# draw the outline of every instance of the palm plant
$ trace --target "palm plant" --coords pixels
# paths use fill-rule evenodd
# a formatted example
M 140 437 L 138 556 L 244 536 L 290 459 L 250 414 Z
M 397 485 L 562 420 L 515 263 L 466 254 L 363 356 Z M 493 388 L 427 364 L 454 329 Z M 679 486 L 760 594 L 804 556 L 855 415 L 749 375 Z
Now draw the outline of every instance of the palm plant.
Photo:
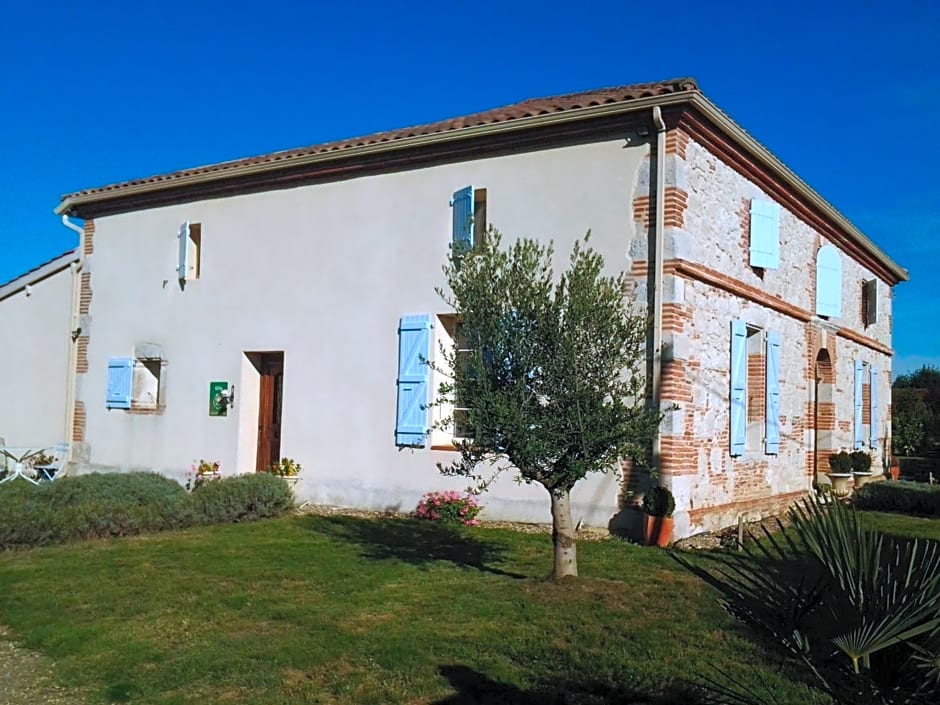
M 792 528 L 775 535 L 768 531 L 736 553 L 720 555 L 712 566 L 692 562 L 679 554 L 673 554 L 677 561 L 720 591 L 727 611 L 784 647 L 804 665 L 810 681 L 840 704 L 892 705 L 940 702 L 940 542 L 893 538 L 862 528 L 855 510 L 838 503 L 824 504 L 808 499 L 791 510 Z M 704 685 L 716 703 L 765 704 L 774 700 L 726 675 L 724 684 L 708 678 Z

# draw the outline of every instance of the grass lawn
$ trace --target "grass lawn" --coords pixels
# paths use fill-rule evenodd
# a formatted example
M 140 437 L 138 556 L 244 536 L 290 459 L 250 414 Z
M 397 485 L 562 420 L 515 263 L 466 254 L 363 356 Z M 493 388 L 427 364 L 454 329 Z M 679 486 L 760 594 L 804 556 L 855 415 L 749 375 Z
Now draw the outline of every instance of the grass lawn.
M 869 511 L 860 512 L 862 519 L 862 525 L 871 528 L 893 535 L 910 538 L 931 539 L 935 541 L 940 541 L 940 520 L 933 518 L 914 517 L 901 514 Z
M 696 702 L 683 692 L 685 678 L 717 667 L 740 677 L 765 680 L 784 702 L 826 702 L 797 681 L 789 665 L 772 658 L 717 606 L 715 594 L 659 550 L 608 541 L 579 545 L 581 580 L 555 583 L 546 580 L 552 561 L 550 538 L 494 529 L 449 529 L 426 522 L 306 516 L 251 524 L 218 526 L 132 539 L 97 541 L 0 555 L 0 619 L 22 643 L 54 658 L 63 684 L 87 687 L 100 702 L 171 703 L 433 703 L 439 705 L 502 703 Z

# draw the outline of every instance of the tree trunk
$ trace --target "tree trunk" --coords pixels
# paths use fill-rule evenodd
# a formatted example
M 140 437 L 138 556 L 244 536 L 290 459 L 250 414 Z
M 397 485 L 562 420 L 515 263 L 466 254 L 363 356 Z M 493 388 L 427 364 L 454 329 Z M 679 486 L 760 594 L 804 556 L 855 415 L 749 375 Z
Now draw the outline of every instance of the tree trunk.
M 570 490 L 557 488 L 550 491 L 553 523 L 554 565 L 553 578 L 558 579 L 578 575 L 575 528 L 571 518 L 570 505 Z

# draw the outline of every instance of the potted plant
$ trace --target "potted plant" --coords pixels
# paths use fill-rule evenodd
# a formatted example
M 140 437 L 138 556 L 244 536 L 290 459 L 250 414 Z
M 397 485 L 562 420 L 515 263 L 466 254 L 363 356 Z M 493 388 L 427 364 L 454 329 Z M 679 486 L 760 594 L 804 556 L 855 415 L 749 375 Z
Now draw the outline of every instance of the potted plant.
M 667 546 L 671 542 L 674 521 L 672 516 L 675 508 L 674 496 L 669 489 L 655 484 L 643 495 L 642 506 L 644 514 L 644 540 L 647 545 L 655 545 L 661 547 Z
M 846 496 L 849 492 L 849 480 L 852 476 L 852 460 L 850 454 L 844 450 L 829 456 L 828 460 L 831 471 L 827 473 L 831 483 L 833 495 L 841 496 Z
M 873 474 L 870 470 L 872 462 L 871 457 L 867 452 L 860 450 L 856 450 L 850 454 L 851 469 L 853 476 L 856 489 L 861 487 L 872 479 Z
M 265 468 L 264 472 L 276 475 L 285 480 L 293 489 L 299 478 L 302 467 L 297 461 L 285 457 Z

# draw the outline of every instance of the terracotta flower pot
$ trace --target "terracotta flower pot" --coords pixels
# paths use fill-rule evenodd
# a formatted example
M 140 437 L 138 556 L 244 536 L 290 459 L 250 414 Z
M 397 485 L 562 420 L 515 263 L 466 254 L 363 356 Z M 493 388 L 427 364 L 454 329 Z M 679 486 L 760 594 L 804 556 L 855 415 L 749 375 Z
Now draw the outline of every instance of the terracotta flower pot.
M 671 542 L 674 521 L 672 517 L 661 517 L 644 514 L 644 541 L 646 545 L 664 547 L 668 546 Z

